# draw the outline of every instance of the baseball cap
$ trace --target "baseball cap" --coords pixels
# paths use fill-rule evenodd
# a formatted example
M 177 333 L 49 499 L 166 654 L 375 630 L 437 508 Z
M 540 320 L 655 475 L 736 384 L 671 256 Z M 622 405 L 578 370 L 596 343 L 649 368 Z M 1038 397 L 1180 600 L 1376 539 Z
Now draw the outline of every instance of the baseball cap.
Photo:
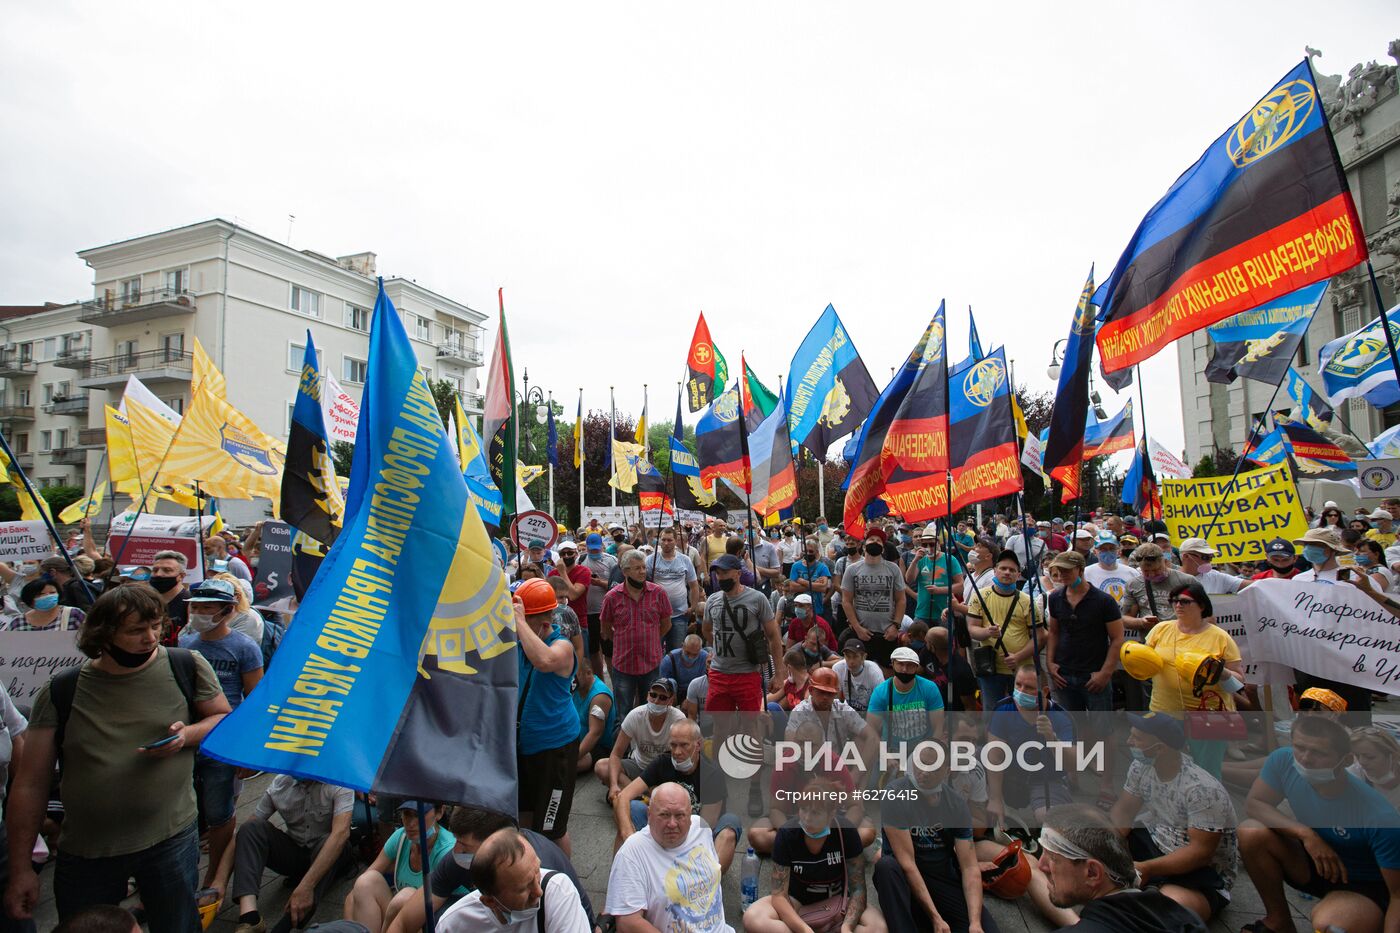
M 793 599 L 794 604 L 805 605 L 811 605 L 813 601 L 811 595 L 804 593 L 796 595 Z
M 1093 540 L 1096 536 L 1094 532 L 1085 527 L 1082 527 L 1075 531 L 1074 536 L 1075 540 L 1084 539 Z
M 883 542 L 887 542 L 888 538 L 886 531 L 882 528 L 876 527 L 869 527 L 866 531 L 865 536 L 865 540 L 874 537 Z
M 1266 555 L 1281 554 L 1294 555 L 1296 552 L 1294 544 L 1286 539 L 1280 538 L 1276 538 L 1269 541 L 1265 546 Z
M 1390 512 L 1383 508 L 1377 508 L 1368 515 L 1368 518 L 1374 520 L 1391 520 L 1392 517 Z
M 1105 530 L 1100 532 L 1094 539 L 1095 547 L 1119 544 L 1118 539 L 1111 531 Z
M 676 696 L 677 688 L 677 683 L 673 678 L 667 677 L 659 677 L 650 684 L 650 687 L 660 687 L 665 690 L 672 697 Z
M 1086 564 L 1083 556 L 1075 551 L 1067 551 L 1056 555 L 1049 563 L 1049 567 L 1054 568 L 1077 569 L 1081 571 L 1085 568 Z
M 842 649 L 843 653 L 856 652 L 863 654 L 867 652 L 864 642 L 857 638 L 849 638 L 844 644 Z
M 541 549 L 545 548 L 545 542 L 541 539 L 533 539 L 528 542 L 527 549 L 534 549 L 538 548 Z
M 226 580 L 207 580 L 192 588 L 188 597 L 188 602 L 235 603 L 236 599 L 234 585 Z
M 917 654 L 913 649 L 906 647 L 898 647 L 892 652 L 890 658 L 891 662 L 899 661 L 919 664 L 920 660 Z
M 743 562 L 735 555 L 726 553 L 716 558 L 710 565 L 713 569 L 727 571 L 743 569 Z
M 560 551 L 570 550 L 577 551 L 577 547 L 576 543 L 573 539 L 565 538 L 556 545 L 556 549 Z
M 602 549 L 603 543 L 601 535 L 597 533 L 591 533 L 585 538 L 585 543 L 588 550 L 593 551 Z
M 1189 553 L 1211 557 L 1215 556 L 1218 552 L 1208 544 L 1206 540 L 1202 538 L 1188 538 L 1182 542 L 1179 549 L 1182 554 Z
M 1181 724 L 1172 716 L 1160 713 L 1150 712 L 1143 715 L 1129 713 L 1127 717 L 1131 726 L 1158 739 L 1170 747 L 1179 750 L 1186 745 L 1186 737 Z

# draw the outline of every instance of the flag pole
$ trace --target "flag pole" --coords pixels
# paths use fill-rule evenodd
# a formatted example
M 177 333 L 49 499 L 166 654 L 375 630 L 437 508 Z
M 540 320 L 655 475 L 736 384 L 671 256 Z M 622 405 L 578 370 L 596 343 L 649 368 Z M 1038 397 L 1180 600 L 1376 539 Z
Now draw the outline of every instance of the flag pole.
M 551 517 L 555 517 L 554 462 L 557 458 L 557 422 L 552 422 L 556 425 L 555 432 L 555 444 L 552 458 L 547 454 L 546 459 L 548 466 L 549 498 L 549 510 Z M 549 413 L 551 420 L 553 419 L 552 400 L 552 391 L 548 397 L 547 403 L 549 407 Z
M 422 886 L 424 900 L 425 918 L 422 930 L 431 933 L 435 928 L 435 917 L 432 903 L 431 886 L 426 880 L 430 871 L 430 853 L 428 847 L 428 834 L 426 824 L 426 804 L 420 800 L 417 804 L 417 816 L 419 833 L 418 842 L 420 850 L 420 864 L 425 882 Z
M 642 430 L 642 441 L 644 452 L 644 457 L 650 459 L 648 412 L 648 384 L 643 383 L 643 395 L 644 399 L 641 424 Z
M 195 490 L 197 521 L 197 531 L 200 547 L 200 558 L 202 576 L 208 577 L 208 565 L 206 557 L 205 543 L 206 543 L 202 521 L 203 517 L 203 505 L 200 488 L 200 483 L 197 478 L 194 484 Z
M 1159 488 L 1152 465 L 1150 450 L 1150 434 L 1148 430 L 1145 402 L 1145 388 L 1140 371 L 1140 364 L 1136 364 L 1134 368 L 1139 396 L 1139 410 L 1143 424 L 1144 462 L 1145 476 L 1154 488 Z M 1160 520 L 1162 516 L 1149 497 L 1148 510 L 1155 520 Z
M 611 454 L 612 450 L 612 443 L 615 439 L 615 419 L 616 413 L 615 402 L 614 387 L 610 385 L 610 426 L 608 451 L 609 461 L 612 465 L 614 475 L 616 474 L 617 466 L 612 460 Z M 616 509 L 617 501 L 617 492 L 616 487 L 610 483 L 611 495 L 611 506 Z
M 584 514 L 586 506 L 585 482 L 586 460 L 584 446 L 585 430 L 582 400 L 583 388 L 579 387 L 579 404 L 577 417 L 578 447 L 577 453 L 579 476 L 579 504 L 580 510 L 577 525 L 582 527 L 586 522 Z
M 1389 326 L 1389 321 L 1371 260 L 1367 258 L 1366 263 L 1368 274 L 1372 289 L 1372 293 L 1378 309 L 1393 369 L 1396 375 L 1397 380 L 1400 380 L 1400 356 L 1397 352 L 1397 348 L 1394 336 Z
M 54 544 L 66 563 L 70 573 L 76 579 L 82 582 L 85 591 L 90 599 L 95 601 L 98 594 L 94 592 L 91 583 L 78 571 L 70 554 L 64 546 L 55 526 L 46 500 L 41 500 L 33 488 L 27 475 L 17 461 L 3 432 L 0 432 L 0 446 L 10 465 L 18 475 L 25 490 L 39 513 Z
M 1225 500 L 1235 488 L 1239 471 L 1246 457 L 1242 454 L 1237 460 L 1228 485 L 1217 502 L 1209 525 L 1201 537 L 1208 541 L 1210 533 L 1216 525 Z M 1277 383 L 1264 412 L 1265 416 L 1269 416 L 1273 411 L 1273 405 L 1282 386 L 1288 379 L 1287 370 L 1281 380 Z M 1245 453 L 1251 449 L 1263 422 L 1262 417 L 1252 426 L 1250 435 L 1245 446 Z

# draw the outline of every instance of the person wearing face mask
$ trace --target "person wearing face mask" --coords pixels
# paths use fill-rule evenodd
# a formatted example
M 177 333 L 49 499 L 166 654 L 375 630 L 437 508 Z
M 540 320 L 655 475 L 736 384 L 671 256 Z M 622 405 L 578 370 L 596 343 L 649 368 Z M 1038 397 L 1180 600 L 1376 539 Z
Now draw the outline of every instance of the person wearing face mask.
M 742 823 L 736 815 L 725 812 L 727 797 L 727 781 L 720 767 L 703 755 L 703 741 L 698 725 L 689 719 L 683 719 L 671 727 L 668 739 L 668 754 L 659 756 L 617 796 L 613 804 L 613 813 L 617 831 L 613 851 L 618 850 L 633 833 L 648 826 L 649 813 L 643 799 L 663 785 L 673 784 L 684 788 L 689 795 L 692 813 L 700 817 L 711 830 L 711 838 L 722 874 L 728 870 L 743 832 Z
M 851 708 L 862 714 L 867 711 L 870 695 L 885 679 L 878 665 L 868 661 L 865 643 L 853 637 L 847 639 L 843 646 L 842 657 L 832 668 L 837 678 L 840 692 Z
M 1395 809 L 1380 791 L 1346 771 L 1352 759 L 1350 736 L 1343 725 L 1317 714 L 1298 714 L 1292 722 L 1291 745 L 1271 752 L 1246 798 L 1246 820 L 1239 825 L 1239 845 L 1246 870 L 1255 885 L 1266 912 L 1263 918 L 1243 928 L 1250 933 L 1280 933 L 1293 929 L 1293 916 L 1283 889 L 1284 884 L 1317 898 L 1310 915 L 1312 929 L 1340 928 L 1355 933 L 1393 929 L 1400 923 L 1400 836 Z M 1286 815 L 1278 806 L 1286 800 L 1292 815 Z
M 1169 602 L 1170 593 L 1176 588 L 1192 581 L 1192 577 L 1171 566 L 1165 559 L 1164 553 L 1158 545 L 1148 543 L 1137 546 L 1132 557 L 1138 564 L 1139 576 L 1127 582 L 1126 593 L 1119 603 L 1126 637 L 1139 642 L 1145 641 L 1146 633 L 1159 622 L 1175 619 L 1175 611 Z
M 540 858 L 529 841 L 512 827 L 491 834 L 478 848 L 471 863 L 470 876 L 476 889 L 457 901 L 438 918 L 435 928 L 444 933 L 533 933 L 539 929 L 549 933 L 590 933 L 592 924 L 583 906 L 581 890 L 567 873 L 545 869 Z
M 1387 729 L 1375 726 L 1364 726 L 1351 731 L 1351 747 L 1355 761 L 1348 768 L 1349 772 L 1380 792 L 1394 805 L 1400 808 L 1400 741 Z
M 946 785 L 949 777 L 948 748 L 940 742 L 929 742 L 910 756 L 909 773 L 890 782 L 887 788 L 893 798 L 882 805 L 882 856 L 876 863 L 872 879 L 890 932 L 895 933 L 927 929 L 996 933 L 999 928 L 984 904 L 982 876 L 972 837 L 972 818 L 966 803 Z
M 170 624 L 168 633 L 163 643 L 169 646 L 178 645 L 178 636 L 187 619 L 186 604 L 189 590 L 185 582 L 187 565 L 185 556 L 178 551 L 166 550 L 155 553 L 146 580 L 158 595 Z
M 7 816 L 10 873 L 5 905 L 11 917 L 30 918 L 38 899 L 39 881 L 31 866 L 35 841 L 47 808 L 50 786 L 60 748 L 65 760 L 59 786 L 66 811 L 54 878 L 55 903 L 61 920 L 96 903 L 117 903 L 125 897 L 127 879 L 135 876 L 153 933 L 187 931 L 194 921 L 199 859 L 193 749 L 230 709 L 214 671 L 202 656 L 182 649 L 160 647 L 163 609 L 149 586 L 122 586 L 97 598 L 78 635 L 78 647 L 90 660 L 53 677 L 36 695 L 24 754 L 13 777 Z M 167 736 L 172 740 L 157 748 L 146 747 Z
M 787 628 L 787 646 L 796 646 L 804 641 L 809 631 L 818 631 L 821 642 L 829 651 L 835 651 L 838 643 L 830 625 L 816 608 L 816 599 L 813 595 L 803 592 L 792 597 L 793 618 Z
M 1293 580 L 1298 583 L 1311 583 L 1316 582 L 1337 583 L 1339 568 L 1338 557 L 1344 553 L 1350 553 L 1350 549 L 1343 543 L 1340 533 L 1331 528 L 1310 529 L 1302 538 L 1295 539 L 1294 544 L 1299 546 L 1303 557 L 1312 565 L 1310 569 L 1296 575 Z M 1298 679 L 1300 690 L 1315 687 L 1333 690 L 1345 700 L 1349 711 L 1369 714 L 1372 708 L 1372 693 L 1369 688 L 1325 679 L 1299 670 Z
M 848 564 L 841 585 L 843 606 L 846 612 L 849 628 L 841 634 L 841 641 L 854 636 L 865 642 L 870 659 L 883 668 L 889 667 L 891 654 L 898 643 L 898 630 L 905 614 L 906 598 L 903 578 L 898 566 L 883 558 L 887 534 L 877 526 L 867 530 L 863 546 L 863 560 Z
M 1356 543 L 1353 555 L 1354 566 L 1353 575 L 1366 574 L 1379 592 L 1393 592 L 1395 588 L 1396 575 L 1385 565 L 1384 550 L 1378 542 L 1368 539 L 1361 539 Z
M 988 736 L 1006 743 L 1017 755 L 1016 766 L 1006 771 L 988 771 L 988 822 L 994 827 L 1003 821 L 1008 805 L 1019 808 L 1029 805 L 1037 820 L 1043 819 L 1047 807 L 1071 802 L 1067 774 L 1054 766 L 1054 759 L 1049 750 L 1041 747 L 1046 742 L 1071 740 L 1074 736 L 1074 726 L 1064 709 L 1046 695 L 1033 664 L 1023 664 L 1016 672 L 1012 696 L 1002 700 L 989 717 Z M 1026 769 L 1021 768 L 1021 747 L 1029 744 L 1035 749 L 1026 755 Z
M 784 568 L 777 539 L 755 535 L 753 541 L 752 560 L 757 582 L 757 588 L 766 596 L 770 596 L 776 583 L 786 579 L 789 568 Z
M 1033 523 L 1027 516 L 1025 533 L 1018 532 L 1010 536 L 1005 546 L 1016 555 L 1020 567 L 1025 569 L 1028 574 L 1039 565 L 1043 556 L 1051 551 L 1049 543 L 1051 525 L 1047 520 Z
M 858 829 L 839 814 L 835 799 L 842 790 L 839 784 L 818 778 L 807 785 L 798 796 L 796 816 L 777 829 L 772 847 L 772 894 L 759 899 L 744 912 L 743 922 L 746 933 L 788 933 L 810 929 L 816 933 L 834 933 L 839 930 L 857 933 L 883 933 L 886 927 L 878 909 L 868 904 L 864 843 Z
M 588 566 L 579 561 L 577 544 L 571 539 L 565 539 L 558 544 L 560 563 L 547 572 L 547 578 L 557 577 L 567 584 L 565 598 L 578 620 L 586 620 L 588 615 L 588 602 L 592 579 L 592 571 Z
M 806 595 L 810 597 L 812 613 L 819 617 L 825 615 L 825 597 L 831 588 L 831 571 L 826 562 L 818 558 L 818 550 L 815 541 L 808 541 L 803 546 L 796 560 L 788 568 L 789 591 L 795 595 Z M 835 650 L 835 642 L 833 633 L 831 647 Z
M 838 631 L 844 631 L 848 626 L 849 622 L 839 583 L 844 580 L 846 569 L 851 565 L 861 561 L 861 546 L 859 541 L 849 534 L 844 534 L 833 540 L 831 547 L 836 552 L 834 561 L 832 578 L 836 585 L 832 587 L 830 594 L 832 609 L 832 618 Z
M 441 919 L 445 908 L 455 904 L 473 889 L 471 867 L 484 842 L 497 832 L 507 829 L 517 832 L 536 854 L 543 869 L 565 874 L 574 884 L 591 928 L 594 921 L 593 906 L 570 860 L 554 842 L 527 828 L 520 828 L 509 816 L 469 806 L 455 806 L 446 824 L 454 840 L 449 858 L 434 859 L 429 884 L 435 917 Z M 387 922 L 386 933 L 415 933 L 422 929 L 424 921 L 423 899 L 421 895 L 407 901 Z
M 1032 599 L 1016 587 L 1021 573 L 1015 552 L 1008 548 L 997 555 L 991 585 L 975 591 L 968 609 L 968 632 L 971 638 L 996 651 L 994 672 L 981 674 L 978 678 L 983 710 L 990 710 L 1011 693 L 1013 673 L 1019 665 L 1030 657 L 1036 646 L 1031 636 Z
M 922 668 L 918 654 L 908 647 L 899 647 L 890 655 L 894 674 L 871 693 L 866 718 L 869 728 L 891 746 L 911 747 L 924 740 L 942 734 L 944 703 L 942 693 L 934 682 L 918 675 Z
M 733 933 L 725 921 L 722 891 L 722 873 L 709 825 L 693 811 L 688 790 L 677 784 L 663 784 L 652 791 L 646 828 L 631 835 L 615 855 L 607 881 L 606 912 L 616 919 L 618 933 L 685 929 L 697 933 Z
M 905 584 L 912 589 L 916 597 L 914 619 L 934 625 L 943 624 L 945 613 L 949 607 L 952 594 L 962 592 L 964 569 L 958 558 L 941 549 L 936 533 L 931 525 L 921 535 L 919 548 L 913 552 L 904 575 Z
M 232 581 L 208 580 L 192 590 L 189 600 L 189 623 L 180 636 L 180 647 L 196 652 L 203 656 L 214 670 L 231 709 L 238 707 L 262 678 L 264 665 L 261 647 L 246 635 L 230 628 L 236 605 Z M 196 755 L 195 782 L 197 802 L 203 822 L 208 828 L 209 864 L 202 888 L 215 890 L 220 901 L 232 864 L 224 864 L 224 855 L 233 839 L 235 827 L 234 818 L 236 769 L 230 765 L 201 754 Z
M 623 582 L 612 588 L 605 596 L 600 611 L 601 638 L 612 644 L 612 685 L 619 715 L 623 717 L 644 702 L 647 687 L 656 679 L 666 637 L 673 627 L 671 600 L 663 587 L 647 579 L 646 555 L 635 549 L 624 554 L 620 560 Z
M 1181 568 L 1186 574 L 1195 578 L 1209 595 L 1234 594 L 1251 582 L 1213 568 L 1212 561 L 1219 553 L 1202 538 L 1187 538 L 1180 544 Z
M 1238 851 L 1235 814 L 1229 794 L 1220 782 L 1183 753 L 1187 738 L 1179 722 L 1167 714 L 1149 713 L 1143 716 L 1128 714 L 1131 727 L 1128 743 L 1135 759 L 1129 768 L 1123 789 L 1110 814 L 1110 821 L 1124 835 L 1144 887 L 1151 885 L 1207 922 L 1230 903 L 1230 891 L 1237 871 Z
M 1274 538 L 1265 545 L 1266 569 L 1254 574 L 1250 579 L 1254 581 L 1268 579 L 1291 579 L 1299 574 L 1301 570 L 1296 561 L 1296 549 L 1292 542 L 1283 538 Z
M 422 868 L 418 800 L 405 800 L 398 805 L 397 812 L 401 825 L 395 829 L 373 861 L 356 879 L 344 902 L 344 919 L 362 924 L 371 933 L 384 931 L 386 916 L 399 913 L 410 899 L 422 900 L 423 878 L 444 860 L 450 861 L 455 841 L 447 829 L 439 824 L 440 811 L 436 804 L 425 802 L 424 822 L 428 832 L 429 867 L 426 874 Z
M 607 790 L 607 799 L 610 806 L 623 787 L 643 772 L 657 757 L 666 753 L 670 726 L 687 717 L 675 704 L 677 691 L 674 680 L 659 678 L 650 685 L 644 706 L 637 707 L 623 718 L 608 758 L 599 761 L 594 772 Z
M 44 575 L 25 584 L 19 595 L 19 603 L 26 608 L 24 613 L 12 619 L 8 627 L 8 631 L 49 631 L 53 630 L 76 631 L 80 628 L 85 616 L 82 610 L 69 606 L 59 606 L 60 595 L 56 583 Z
M 768 685 L 769 690 L 777 689 L 786 677 L 780 633 L 769 602 L 758 592 L 740 582 L 744 564 L 733 554 L 724 554 L 711 564 L 719 590 L 706 599 L 702 624 L 702 636 L 713 648 L 707 704 L 710 713 L 760 712 L 764 705 L 763 672 L 767 662 L 773 665 L 774 673 Z M 716 739 L 727 737 L 727 732 Z

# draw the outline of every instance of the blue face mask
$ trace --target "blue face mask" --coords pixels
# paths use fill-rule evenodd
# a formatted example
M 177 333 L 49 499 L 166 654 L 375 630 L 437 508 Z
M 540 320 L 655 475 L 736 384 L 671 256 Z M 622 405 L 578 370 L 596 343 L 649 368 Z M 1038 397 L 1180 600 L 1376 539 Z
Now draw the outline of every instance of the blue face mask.
M 1320 566 L 1326 563 L 1330 556 L 1330 549 L 1322 545 L 1314 544 L 1306 544 L 1302 549 L 1302 556 L 1311 564 L 1315 566 Z
M 1356 565 L 1364 567 L 1369 566 L 1372 561 L 1371 557 L 1367 554 L 1361 553 L 1354 554 L 1354 561 Z
M 56 594 L 45 594 L 34 599 L 33 604 L 34 609 L 41 611 L 46 611 L 51 610 L 57 607 L 60 597 Z
M 807 829 L 805 825 L 803 825 L 803 831 L 806 836 L 813 839 L 822 839 L 828 837 L 831 831 L 831 827 L 829 826 L 824 827 L 819 833 L 814 833 Z
M 1034 709 L 1037 707 L 1038 697 L 1036 694 L 1026 692 L 1018 689 L 1013 689 L 1013 698 L 1016 705 L 1022 709 Z
M 1017 587 L 1014 583 L 1008 584 L 1003 584 L 1000 580 L 994 579 L 992 584 L 995 591 L 1004 595 L 1008 595 L 1016 591 Z
M 1118 561 L 1118 556 L 1115 552 L 1101 551 L 1098 554 L 1098 561 L 1100 565 L 1107 569 L 1115 567 Z

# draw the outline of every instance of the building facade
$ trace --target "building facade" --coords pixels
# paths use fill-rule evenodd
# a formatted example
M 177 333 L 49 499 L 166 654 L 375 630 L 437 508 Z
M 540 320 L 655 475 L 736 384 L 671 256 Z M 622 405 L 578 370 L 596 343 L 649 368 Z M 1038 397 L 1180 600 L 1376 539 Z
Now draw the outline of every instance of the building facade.
M 1353 66 L 1345 77 L 1324 75 L 1315 50 L 1308 49 L 1317 78 L 1318 90 L 1361 219 L 1385 308 L 1393 307 L 1400 292 L 1400 89 L 1397 85 L 1397 64 L 1384 65 L 1376 61 Z M 1206 331 L 1199 330 L 1176 343 L 1187 461 L 1191 465 L 1215 449 L 1242 451 L 1255 423 L 1270 411 L 1291 407 L 1284 391 L 1271 407 L 1274 386 L 1241 378 L 1229 386 L 1207 382 L 1204 372 L 1211 353 Z M 1319 395 L 1323 386 L 1317 370 L 1318 353 L 1325 344 L 1379 316 L 1365 265 L 1333 278 L 1299 349 L 1294 366 Z M 1358 399 L 1345 403 L 1338 411 L 1333 430 L 1345 434 L 1348 428 L 1363 442 L 1400 421 L 1400 405 L 1381 411 Z M 1400 38 L 1390 43 L 1387 54 L 1400 65 Z
M 370 322 L 377 292 L 376 255 L 363 253 L 335 258 L 290 247 L 223 220 L 216 219 L 80 251 L 77 255 L 93 270 L 94 294 L 90 299 L 0 317 L 0 423 L 26 470 L 37 483 L 91 486 L 99 475 L 105 442 L 104 405 L 117 405 L 129 376 L 135 376 L 178 413 L 189 404 L 193 345 L 196 338 L 227 377 L 229 401 L 272 436 L 287 437 L 309 329 L 317 347 L 323 371 L 333 373 L 348 393 L 358 398 L 365 376 Z M 386 278 L 383 286 L 400 314 L 426 377 L 451 382 L 469 414 L 482 410 L 477 374 L 484 361 L 483 314 L 404 278 Z M 220 505 L 227 520 L 239 524 L 267 516 L 267 502 L 226 503 Z

